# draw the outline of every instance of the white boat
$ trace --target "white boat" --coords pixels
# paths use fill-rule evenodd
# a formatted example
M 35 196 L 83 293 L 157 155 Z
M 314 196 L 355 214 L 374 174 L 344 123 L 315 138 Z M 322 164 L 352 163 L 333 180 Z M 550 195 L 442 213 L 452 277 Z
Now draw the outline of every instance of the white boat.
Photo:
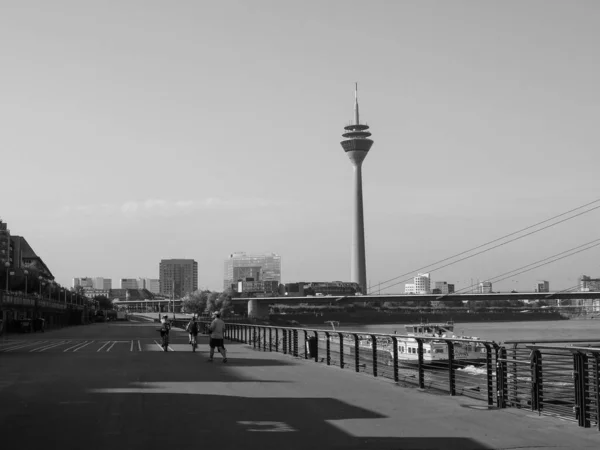
M 419 358 L 418 351 L 418 341 L 414 338 L 423 338 L 423 362 L 427 364 L 448 363 L 448 346 L 444 339 L 464 339 L 464 341 L 454 341 L 454 361 L 459 365 L 473 365 L 485 363 L 486 357 L 486 346 L 477 337 L 454 334 L 454 322 L 445 323 L 426 323 L 405 325 L 406 334 L 396 336 L 398 351 L 398 361 L 403 364 L 418 363 Z M 384 364 L 393 365 L 393 337 L 377 336 L 378 359 Z M 363 333 L 359 338 L 359 349 L 372 351 L 373 346 L 371 336 Z M 343 338 L 349 345 L 353 345 L 353 338 Z M 336 331 L 333 322 L 332 324 L 333 330 Z

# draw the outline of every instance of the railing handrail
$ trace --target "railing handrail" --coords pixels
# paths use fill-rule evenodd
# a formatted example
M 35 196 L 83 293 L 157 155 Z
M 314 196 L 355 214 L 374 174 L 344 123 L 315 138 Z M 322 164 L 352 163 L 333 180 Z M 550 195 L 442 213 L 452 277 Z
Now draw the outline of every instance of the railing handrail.
M 245 323 L 225 322 L 226 325 L 244 325 L 268 329 L 271 328 L 275 328 L 285 330 L 293 330 L 325 333 L 325 332 L 337 334 L 341 333 L 344 334 L 355 335 L 353 334 L 380 337 L 386 337 L 407 338 L 429 340 L 459 342 L 473 342 L 485 344 L 497 345 L 496 341 L 480 339 L 457 338 L 430 336 L 419 336 L 400 334 L 396 334 L 376 333 L 360 331 L 337 330 L 299 327 L 286 327 L 275 325 L 257 325 L 249 323 Z
M 590 339 L 568 338 L 563 339 L 540 339 L 518 340 L 509 340 L 502 342 L 505 344 L 535 344 L 539 343 L 544 344 L 549 343 L 547 344 L 556 343 L 568 343 L 589 342 L 593 343 L 597 342 L 600 343 L 600 339 Z
M 585 347 L 565 346 L 561 346 L 543 345 L 541 346 L 533 344 L 531 345 L 527 345 L 526 347 L 531 349 L 548 350 L 568 350 L 571 352 L 581 352 L 600 353 L 600 347 Z

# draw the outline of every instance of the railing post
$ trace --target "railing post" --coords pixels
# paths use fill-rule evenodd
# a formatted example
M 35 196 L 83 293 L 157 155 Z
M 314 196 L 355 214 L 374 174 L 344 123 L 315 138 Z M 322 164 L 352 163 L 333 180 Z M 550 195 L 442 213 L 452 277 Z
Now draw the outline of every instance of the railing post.
M 539 411 L 541 414 L 542 406 L 542 356 L 540 351 L 536 349 L 532 351 L 530 359 L 531 359 L 531 378 L 532 382 L 531 387 L 531 407 L 532 411 Z
M 250 343 L 249 342 L 249 329 L 247 325 L 244 325 L 244 339 L 246 344 Z
M 293 353 L 295 357 L 298 357 L 298 330 L 296 329 L 293 330 L 294 338 L 294 353 Z
M 423 339 L 416 339 L 418 344 L 417 352 L 418 356 L 418 378 L 419 388 L 424 389 L 425 387 L 424 367 L 423 348 Z
M 272 352 L 272 329 L 273 328 L 269 327 L 269 351 Z
M 326 331 L 325 333 L 326 339 L 326 364 L 329 365 L 331 364 L 331 360 L 330 339 L 330 333 Z
M 506 347 L 496 347 L 496 366 L 497 400 L 497 408 L 506 408 L 506 400 L 507 378 L 507 365 L 506 361 L 507 357 Z
M 314 358 L 315 362 L 318 362 L 319 354 L 318 348 L 319 342 L 319 340 L 318 331 L 314 331 L 314 336 L 316 341 L 315 349 L 315 353 Z
M 455 374 L 454 361 L 454 346 L 453 341 L 447 340 L 448 352 L 448 367 L 449 393 L 451 396 L 455 396 L 456 392 L 455 390 L 456 386 Z
M 263 350 L 266 351 L 267 347 L 267 328 L 263 328 Z
M 279 352 L 279 329 L 277 328 L 275 328 L 275 351 L 278 352 Z
M 494 402 L 493 381 L 493 368 L 491 348 L 490 344 L 484 343 L 484 346 L 486 350 L 486 367 L 487 389 L 487 394 L 488 406 L 493 406 Z
M 393 371 L 394 381 L 397 382 L 399 381 L 398 359 L 398 342 L 396 336 L 392 337 L 393 347 Z
M 283 353 L 286 354 L 288 353 L 288 330 L 286 329 L 282 329 L 283 339 L 282 343 L 283 349 Z
M 358 372 L 360 371 L 359 364 L 359 339 L 357 334 L 353 334 L 354 338 L 354 343 L 355 363 L 355 371 Z
M 252 328 L 252 334 L 253 348 L 256 348 L 256 344 L 257 340 L 256 335 L 256 328 L 254 325 Z
M 305 346 L 304 344 L 305 352 L 305 359 L 308 359 L 309 349 L 308 337 L 308 333 L 307 330 L 303 330 L 304 334 L 304 338 Z
M 340 368 L 344 369 L 344 344 L 343 339 L 344 341 L 343 335 L 344 334 L 340 332 L 338 333 L 339 337 L 339 342 L 340 362 Z
M 371 335 L 372 345 L 372 362 L 373 367 L 372 369 L 374 378 L 378 376 L 377 359 L 377 336 L 373 335 Z
M 576 416 L 579 426 L 589 428 L 590 426 L 590 419 L 588 410 L 589 400 L 589 386 L 587 378 L 588 365 L 587 362 L 587 357 L 584 353 L 576 352 L 573 354 L 574 364 L 574 372 L 573 372 L 575 388 L 575 402 Z

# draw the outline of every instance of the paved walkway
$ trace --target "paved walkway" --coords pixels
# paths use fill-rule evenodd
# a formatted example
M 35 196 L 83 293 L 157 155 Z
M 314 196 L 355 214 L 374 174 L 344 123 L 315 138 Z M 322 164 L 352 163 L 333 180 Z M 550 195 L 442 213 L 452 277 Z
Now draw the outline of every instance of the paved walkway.
M 258 352 L 242 344 L 227 343 L 229 363 L 223 363 L 218 354 L 212 363 L 207 362 L 207 338 L 201 338 L 199 353 L 192 353 L 184 333 L 174 329 L 171 345 L 173 351 L 164 353 L 153 342 L 158 336 L 156 323 L 107 323 L 66 329 L 35 335 L 23 335 L 0 340 L 0 433 L 8 448 L 39 448 L 40 444 L 62 449 L 133 449 L 188 446 L 191 439 L 200 447 L 226 449 L 461 449 L 567 449 L 600 448 L 600 432 L 579 428 L 576 424 L 515 409 L 490 410 L 482 403 L 462 397 L 449 397 L 397 386 L 392 382 L 279 354 Z M 73 352 L 87 341 L 94 341 Z

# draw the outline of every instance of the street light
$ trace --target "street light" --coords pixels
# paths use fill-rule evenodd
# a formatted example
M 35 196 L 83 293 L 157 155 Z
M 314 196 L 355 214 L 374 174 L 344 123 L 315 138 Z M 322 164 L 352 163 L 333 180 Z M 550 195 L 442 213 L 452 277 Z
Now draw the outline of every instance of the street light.
M 39 283 L 39 294 L 40 300 L 42 297 L 42 284 L 43 277 L 41 275 L 38 277 Z
M 29 273 L 27 269 L 24 270 L 25 280 L 25 293 L 27 296 L 28 292 L 28 273 Z

